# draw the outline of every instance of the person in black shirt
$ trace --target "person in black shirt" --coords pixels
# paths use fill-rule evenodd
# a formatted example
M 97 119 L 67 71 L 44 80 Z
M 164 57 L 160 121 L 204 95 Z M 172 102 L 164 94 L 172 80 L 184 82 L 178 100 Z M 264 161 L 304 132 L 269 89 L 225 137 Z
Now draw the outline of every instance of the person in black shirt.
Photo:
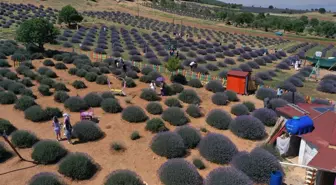
M 124 63 L 122 66 L 122 68 L 125 74 L 127 71 L 127 65 Z

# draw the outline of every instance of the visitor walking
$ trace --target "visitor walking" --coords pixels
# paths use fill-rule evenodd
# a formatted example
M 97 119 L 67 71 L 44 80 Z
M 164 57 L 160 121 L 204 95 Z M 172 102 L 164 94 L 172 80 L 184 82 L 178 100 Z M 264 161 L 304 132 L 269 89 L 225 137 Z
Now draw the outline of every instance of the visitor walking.
M 176 51 L 176 58 L 180 57 L 179 56 L 179 51 Z
M 127 71 L 127 66 L 124 62 L 122 66 L 122 68 L 124 73 L 128 72 Z
M 277 91 L 277 97 L 280 98 L 283 93 L 283 90 L 280 88 L 278 88 Z
M 150 84 L 150 90 L 151 88 L 154 92 L 156 90 L 155 83 L 155 81 L 153 79 Z
M 119 58 L 120 62 L 121 67 L 124 63 L 123 59 L 121 57 Z
M 56 138 L 59 142 L 62 138 L 61 137 L 61 130 L 60 126 L 61 127 L 58 119 L 55 115 L 53 118 L 52 126 L 56 135 Z
M 294 67 L 297 72 L 299 69 L 299 59 L 297 59 L 295 63 L 295 66 Z
M 119 64 L 117 63 L 119 63 L 118 59 L 115 59 L 114 62 L 116 68 L 117 68 Z
M 70 115 L 66 113 L 63 114 L 64 120 L 64 125 L 65 135 L 67 139 L 69 144 L 73 144 L 71 140 L 72 134 L 72 126 L 70 122 Z
M 160 91 L 161 89 L 161 96 L 165 96 L 166 92 L 166 86 L 165 82 L 162 82 L 162 85 Z

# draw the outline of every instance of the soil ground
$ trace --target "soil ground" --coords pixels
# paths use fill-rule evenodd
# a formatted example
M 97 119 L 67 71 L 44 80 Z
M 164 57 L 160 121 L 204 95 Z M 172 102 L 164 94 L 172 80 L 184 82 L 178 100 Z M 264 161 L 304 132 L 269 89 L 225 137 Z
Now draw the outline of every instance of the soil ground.
M 62 177 L 67 183 L 76 185 L 83 184 L 102 184 L 108 174 L 117 169 L 127 169 L 132 170 L 139 174 L 149 185 L 157 185 L 161 184 L 157 176 L 156 170 L 167 160 L 156 155 L 150 150 L 149 146 L 151 139 L 154 135 L 144 129 L 146 123 L 133 124 L 126 122 L 121 119 L 121 114 L 105 114 L 101 108 L 94 108 L 95 114 L 100 117 L 99 127 L 105 132 L 106 136 L 97 142 L 69 145 L 65 140 L 61 143 L 71 152 L 82 152 L 86 153 L 92 157 L 96 163 L 100 165 L 100 169 L 92 179 L 78 182 Z M 50 172 L 57 173 L 58 165 L 36 165 L 26 162 L 19 161 L 18 157 L 14 157 L 3 163 L 0 164 L 0 174 L 1 184 L 12 185 L 26 184 L 33 175 L 42 172 Z M 82 10 L 97 10 L 101 11 L 106 10 L 122 11 L 137 15 L 137 5 L 134 3 L 118 3 L 108 0 L 101 0 L 98 4 L 83 0 L 55 1 L 15 0 L 16 3 L 29 3 L 37 5 L 44 4 L 42 5 L 58 8 L 70 4 Z M 202 21 L 187 17 L 176 16 L 172 14 L 164 13 L 141 6 L 140 15 L 162 21 L 171 22 L 173 18 L 182 18 L 185 25 L 224 31 L 271 37 L 277 37 L 268 33 L 239 29 L 233 27 L 229 27 L 215 23 Z M 41 139 L 55 139 L 54 133 L 50 122 L 38 123 L 34 123 L 25 119 L 23 112 L 15 110 L 12 105 L 2 105 L 0 108 L 0 117 L 7 119 L 13 123 L 19 129 L 23 129 L 32 131 Z M 73 96 L 78 95 L 83 96 L 88 93 L 94 91 L 102 92 L 109 90 L 107 86 L 98 85 L 82 79 L 89 88 L 82 90 L 76 90 L 70 84 L 75 80 L 79 80 L 79 77 L 68 75 L 67 71 L 62 71 L 53 69 L 59 76 L 58 81 L 64 82 L 71 91 L 69 94 Z M 237 146 L 241 150 L 251 150 L 261 142 L 254 142 L 238 138 L 229 131 L 220 131 L 212 128 L 205 123 L 205 118 L 191 119 L 190 125 L 198 129 L 204 127 L 211 132 L 220 133 L 230 138 Z M 286 177 L 285 182 L 289 185 L 298 185 L 303 184 L 304 178 L 304 170 L 300 168 L 286 168 Z M 202 106 L 206 113 L 209 109 L 220 108 L 229 112 L 233 102 L 227 106 L 219 107 L 210 102 L 211 94 L 204 89 L 201 89 L 196 91 L 203 101 Z M 132 102 L 134 105 L 138 105 L 145 109 L 147 102 L 139 98 L 140 90 L 149 86 L 136 80 L 138 87 L 126 90 L 129 96 L 136 95 Z M 67 112 L 62 104 L 54 102 L 53 97 L 46 97 L 39 95 L 37 88 L 38 85 L 32 88 L 35 94 L 38 95 L 37 103 L 45 107 L 49 106 L 53 107 L 57 107 L 66 112 Z M 127 149 L 121 153 L 115 153 L 110 150 L 110 144 L 115 141 L 123 143 Z M 240 96 L 241 102 L 249 100 L 255 103 L 257 108 L 262 107 L 262 102 L 252 96 Z M 203 160 L 208 168 L 199 172 L 204 177 L 213 169 L 220 166 Z M 133 142 L 128 136 L 134 131 L 140 131 L 142 138 Z M 32 149 L 19 149 L 19 151 L 25 158 L 30 159 Z M 202 158 L 197 150 L 193 150 L 186 158 L 190 162 L 194 157 Z M 75 124 L 79 119 L 79 113 L 70 113 L 72 124 Z M 123 107 L 128 106 L 125 102 L 123 97 L 119 97 L 120 102 Z M 37 67 L 42 66 L 41 61 L 36 60 L 33 64 Z M 283 37 L 300 41 L 307 41 L 303 38 Z M 166 123 L 166 126 L 173 130 L 173 127 Z M 321 41 L 322 45 L 330 42 Z M 184 108 L 188 107 L 184 103 Z
M 108 174 L 117 169 L 128 169 L 136 172 L 150 185 L 157 185 L 161 184 L 157 176 L 157 170 L 167 159 L 158 156 L 150 150 L 149 145 L 153 134 L 145 130 L 145 123 L 133 124 L 126 122 L 121 119 L 121 114 L 105 114 L 101 108 L 94 108 L 95 115 L 100 116 L 100 121 L 99 125 L 106 135 L 103 139 L 95 142 L 71 145 L 64 141 L 60 142 L 71 152 L 81 152 L 86 153 L 91 156 L 96 163 L 100 165 L 100 169 L 92 179 L 78 182 L 72 181 L 68 178 L 62 177 L 67 184 L 79 185 L 102 184 Z M 50 172 L 57 173 L 58 165 L 36 165 L 26 162 L 21 162 L 18 157 L 14 157 L 5 162 L 0 164 L 0 172 L 1 184 L 12 185 L 25 184 L 34 175 L 41 172 Z M 28 120 L 24 119 L 24 113 L 20 111 L 15 110 L 12 105 L 2 105 L 0 108 L 0 117 L 7 119 L 15 125 L 19 129 L 23 129 L 32 131 L 41 139 L 56 139 L 50 122 L 34 123 Z M 57 80 L 65 83 L 70 90 L 69 94 L 73 96 L 77 95 L 82 96 L 90 92 L 101 92 L 109 90 L 107 85 L 99 85 L 82 80 L 87 84 L 88 88 L 83 90 L 76 90 L 70 84 L 75 80 L 80 80 L 80 78 L 75 76 L 70 76 L 66 71 L 53 69 L 59 76 Z M 230 131 L 223 131 L 217 130 L 207 125 L 204 118 L 192 119 L 189 124 L 198 129 L 204 127 L 211 132 L 220 133 L 230 138 L 236 145 L 240 151 L 244 150 L 249 151 L 261 143 L 241 139 L 232 134 Z M 202 88 L 196 91 L 203 101 L 201 105 L 206 114 L 209 110 L 216 108 L 220 108 L 229 112 L 231 106 L 236 103 L 231 103 L 227 106 L 221 107 L 215 105 L 210 101 L 211 93 Z M 139 98 L 140 89 L 147 88 L 147 84 L 136 81 L 138 87 L 125 89 L 129 97 L 136 95 L 132 101 L 132 104 L 145 108 L 147 102 Z M 32 89 L 34 93 L 38 96 L 37 103 L 44 107 L 50 106 L 59 108 L 65 112 L 67 112 L 62 104 L 54 102 L 53 97 L 47 97 L 39 95 L 36 84 Z M 297 185 L 299 181 L 303 182 L 303 171 L 287 170 L 286 184 L 290 184 Z M 115 141 L 123 143 L 126 147 L 126 151 L 119 153 L 110 151 L 110 144 Z M 248 96 L 239 96 L 240 102 L 247 101 L 251 101 L 255 103 L 257 108 L 262 107 L 262 102 L 258 100 L 252 95 Z M 213 169 L 220 166 L 203 160 L 208 168 L 199 172 L 204 177 Z M 33 149 L 19 149 L 19 151 L 24 158 L 31 159 L 30 155 Z M 133 131 L 139 131 L 142 137 L 138 140 L 132 141 L 129 137 Z M 194 157 L 202 158 L 197 150 L 193 150 L 186 158 L 190 162 Z M 72 125 L 79 120 L 79 113 L 70 113 Z M 41 60 L 36 60 L 32 62 L 36 68 L 43 65 Z M 128 106 L 125 102 L 125 97 L 118 97 L 123 108 Z M 167 123 L 164 124 L 171 130 L 175 129 Z M 183 108 L 187 108 L 187 104 L 184 104 Z M 147 114 L 152 118 L 154 116 Z M 69 68 L 72 66 L 67 64 Z M 161 102 L 166 98 L 165 96 Z

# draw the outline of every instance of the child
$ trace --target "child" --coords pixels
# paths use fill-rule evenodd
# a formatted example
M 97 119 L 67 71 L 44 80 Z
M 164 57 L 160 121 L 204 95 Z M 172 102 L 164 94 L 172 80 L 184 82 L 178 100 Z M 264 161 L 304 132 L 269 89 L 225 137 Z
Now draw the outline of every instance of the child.
M 56 135 L 57 140 L 60 141 L 61 139 L 61 130 L 59 121 L 57 117 L 55 116 L 53 117 L 53 121 L 52 125 L 54 129 L 54 131 Z

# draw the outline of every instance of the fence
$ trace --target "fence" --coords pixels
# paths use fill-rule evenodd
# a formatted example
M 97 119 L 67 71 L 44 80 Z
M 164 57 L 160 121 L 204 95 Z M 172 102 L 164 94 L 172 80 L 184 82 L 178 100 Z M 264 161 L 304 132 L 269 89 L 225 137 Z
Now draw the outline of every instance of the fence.
M 311 103 L 316 99 L 320 99 L 320 98 L 309 96 L 304 96 L 306 103 Z M 276 90 L 278 89 L 275 87 L 270 86 L 266 85 L 265 85 L 260 86 L 259 84 L 258 88 L 264 87 L 269 88 Z M 329 105 L 334 105 L 336 103 L 335 100 L 331 100 L 327 98 L 324 98 L 331 104 Z M 287 92 L 289 91 L 284 91 Z
M 212 80 L 218 80 L 222 82 L 223 86 L 226 86 L 226 80 L 225 78 L 221 78 L 217 76 L 201 74 L 202 73 L 198 73 L 188 70 L 184 70 L 180 69 L 174 72 L 171 72 L 166 68 L 162 66 L 156 65 L 148 64 L 141 62 L 137 62 L 133 61 L 130 63 L 135 66 L 140 68 L 141 69 L 145 67 L 149 67 L 158 72 L 168 74 L 169 76 L 173 74 L 180 74 L 184 75 L 187 79 L 195 79 L 193 78 L 199 79 L 202 83 L 203 85 L 207 83 Z M 100 61 L 104 60 L 108 58 L 112 58 L 114 57 L 110 56 L 103 54 L 98 54 L 91 51 L 92 52 L 86 52 L 79 49 L 80 50 L 75 49 L 74 51 L 77 53 L 86 55 L 94 61 Z
M 171 72 L 166 69 L 165 67 L 156 65 L 141 63 L 143 62 L 136 62 L 132 61 L 132 65 L 139 67 L 141 69 L 145 67 L 150 67 L 154 70 L 159 72 L 162 73 L 168 74 L 169 76 L 173 74 L 180 74 L 184 75 L 187 79 L 195 79 L 193 78 L 199 79 L 202 83 L 203 85 L 207 83 L 212 80 L 220 80 L 225 88 L 226 86 L 226 80 L 225 78 L 221 78 L 217 76 L 210 75 L 206 75 L 199 73 L 193 72 L 189 70 L 184 70 L 180 69 L 175 72 Z M 84 51 L 80 49 L 73 50 L 77 53 L 87 55 L 91 60 L 96 61 L 100 61 L 104 60 L 108 58 L 112 58 L 112 56 L 109 56 L 105 54 L 98 54 L 94 52 L 90 51 Z M 310 96 L 305 96 L 306 103 L 310 103 L 319 98 L 314 97 Z M 263 87 L 271 88 L 275 90 L 277 89 L 276 87 L 268 86 L 269 85 L 266 85 L 262 86 L 258 86 L 258 88 Z M 334 100 L 327 99 L 332 105 L 336 103 Z

